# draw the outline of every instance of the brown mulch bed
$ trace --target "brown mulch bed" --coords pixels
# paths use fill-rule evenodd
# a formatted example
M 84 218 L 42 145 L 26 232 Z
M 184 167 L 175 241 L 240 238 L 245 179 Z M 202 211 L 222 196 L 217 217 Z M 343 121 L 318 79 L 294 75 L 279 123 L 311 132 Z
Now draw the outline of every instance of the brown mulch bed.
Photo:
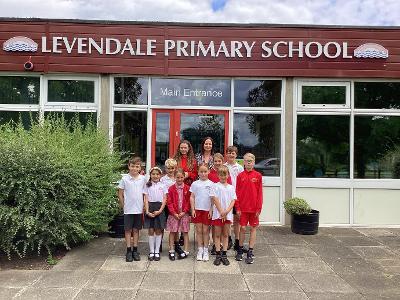
M 48 254 L 43 252 L 40 256 L 36 253 L 31 253 L 26 255 L 25 257 L 21 258 L 17 255 L 13 255 L 10 261 L 6 254 L 0 251 L 0 270 L 16 269 L 19 270 L 47 270 L 52 268 L 54 266 L 47 262 Z M 59 249 L 53 252 L 53 259 L 58 260 L 62 259 L 66 254 L 67 250 L 63 249 Z

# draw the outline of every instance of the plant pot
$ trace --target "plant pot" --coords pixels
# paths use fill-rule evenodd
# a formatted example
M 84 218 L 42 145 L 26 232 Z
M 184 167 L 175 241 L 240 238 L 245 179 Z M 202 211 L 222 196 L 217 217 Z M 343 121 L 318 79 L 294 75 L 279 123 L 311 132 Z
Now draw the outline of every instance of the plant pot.
M 307 235 L 313 235 L 318 233 L 319 219 L 319 211 L 316 210 L 312 210 L 309 214 L 303 215 L 291 215 L 291 229 L 293 233 Z
M 110 229 L 110 236 L 116 238 L 123 238 L 124 236 L 124 214 L 120 214 L 120 215 L 115 216 L 113 220 L 109 223 Z

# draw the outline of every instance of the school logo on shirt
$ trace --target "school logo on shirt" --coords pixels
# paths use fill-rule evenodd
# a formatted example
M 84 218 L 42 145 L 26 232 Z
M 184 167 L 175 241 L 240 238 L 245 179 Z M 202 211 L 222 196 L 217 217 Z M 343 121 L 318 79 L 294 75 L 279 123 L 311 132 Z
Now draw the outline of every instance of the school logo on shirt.
M 251 182 L 256 183 L 258 182 L 258 179 L 257 178 L 253 178 L 252 177 Z

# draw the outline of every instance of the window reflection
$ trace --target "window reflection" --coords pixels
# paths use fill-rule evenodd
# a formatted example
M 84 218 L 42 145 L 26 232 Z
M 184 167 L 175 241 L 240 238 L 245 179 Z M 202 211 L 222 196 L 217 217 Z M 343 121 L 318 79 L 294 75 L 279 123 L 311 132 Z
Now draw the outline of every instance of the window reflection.
M 48 102 L 69 102 L 90 103 L 94 103 L 94 81 L 76 80 L 48 80 Z
M 235 106 L 244 107 L 280 107 L 281 103 L 281 87 L 282 85 L 280 80 L 235 80 L 234 84 Z
M 349 116 L 322 116 L 298 115 L 297 120 L 297 147 L 296 152 L 297 158 L 296 162 L 297 164 L 296 172 L 298 177 L 318 177 L 349 178 Z
M 355 82 L 354 85 L 355 89 L 354 93 L 355 103 L 355 108 L 376 109 L 386 108 L 389 109 L 400 109 L 400 82 Z
M 40 77 L 31 77 L 9 76 L 0 76 L 0 104 L 39 104 L 40 88 Z
M 302 86 L 302 104 L 346 104 L 346 86 Z
M 216 80 L 190 79 L 154 78 L 152 81 L 152 91 L 151 95 L 152 99 L 152 104 L 159 105 L 191 106 L 230 106 L 230 80 L 224 80 L 214 79 Z
M 354 178 L 400 178 L 400 117 L 376 116 L 355 116 L 354 167 Z
M 143 104 L 147 104 L 148 82 L 148 78 L 128 77 L 116 77 L 114 82 L 115 94 L 115 104 L 129 104 L 134 105 Z
M 163 169 L 165 160 L 170 157 L 169 152 L 170 138 L 169 134 L 170 134 L 170 113 L 156 113 L 156 133 L 155 156 L 155 164 Z
M 36 111 L 31 111 L 33 112 L 27 111 L 0 111 L 0 125 L 2 125 L 7 124 L 11 122 L 14 125 L 18 124 L 21 120 L 22 124 L 25 129 L 29 129 L 31 126 L 32 122 L 38 121 L 37 120 L 38 116 L 38 112 Z
M 265 176 L 280 176 L 280 140 L 281 132 L 280 115 L 270 115 L 235 113 L 234 115 L 233 142 L 238 148 L 238 158 L 242 159 L 244 154 L 248 152 L 253 153 L 256 157 L 255 169 Z

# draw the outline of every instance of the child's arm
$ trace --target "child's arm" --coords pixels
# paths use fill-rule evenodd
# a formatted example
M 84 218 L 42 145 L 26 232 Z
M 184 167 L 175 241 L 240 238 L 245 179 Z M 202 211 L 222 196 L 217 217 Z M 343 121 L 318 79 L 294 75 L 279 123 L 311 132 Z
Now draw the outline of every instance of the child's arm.
M 123 208 L 124 206 L 124 190 L 120 188 L 118 190 L 118 196 L 120 208 Z
M 236 199 L 233 199 L 230 204 L 227 208 L 224 214 L 225 214 L 225 216 L 232 210 L 235 204 Z
M 196 217 L 195 208 L 195 197 L 194 193 L 191 193 L 190 199 L 190 203 L 192 215 L 193 219 L 194 218 Z
M 257 218 L 260 214 L 262 209 L 263 199 L 263 188 L 262 181 L 262 177 L 260 174 L 259 179 L 258 194 L 256 208 L 257 209 L 256 214 Z
M 146 215 L 153 218 L 154 216 L 154 214 L 149 212 L 149 204 L 148 195 L 146 194 L 144 194 L 144 203 L 145 211 Z
M 156 216 L 161 214 L 163 211 L 165 207 L 167 199 L 167 194 L 164 194 L 161 207 L 160 208 L 157 212 L 156 210 Z
M 242 189 L 242 184 L 240 179 L 239 181 L 239 174 L 236 179 L 236 193 L 237 197 L 235 203 L 236 210 L 236 214 L 239 218 L 241 214 L 240 205 L 239 197 L 241 189 Z
M 220 203 L 219 199 L 215 196 L 210 197 L 212 198 L 213 203 L 217 209 L 221 216 L 221 217 L 225 217 L 223 215 L 224 211 L 223 211 L 221 206 Z

